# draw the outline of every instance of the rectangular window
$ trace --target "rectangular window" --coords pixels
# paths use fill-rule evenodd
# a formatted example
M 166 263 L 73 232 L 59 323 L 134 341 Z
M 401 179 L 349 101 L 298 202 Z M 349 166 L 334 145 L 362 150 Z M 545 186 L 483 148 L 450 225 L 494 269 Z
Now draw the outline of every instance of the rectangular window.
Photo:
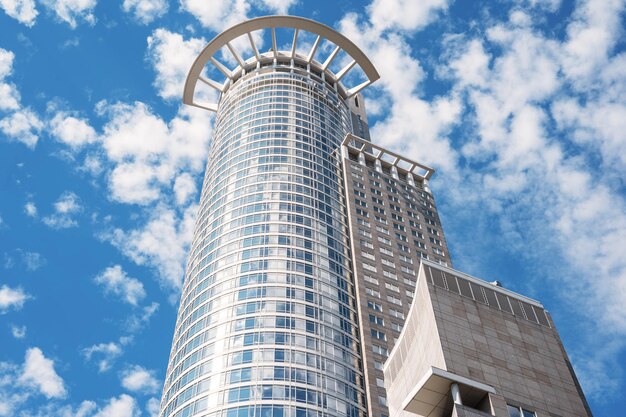
M 384 258 L 382 258 L 381 261 L 383 265 L 393 268 L 395 268 L 395 263 Z
M 402 325 L 398 324 L 399 323 L 392 322 L 391 325 L 392 330 L 399 332 L 401 332 L 402 328 Z
M 378 240 L 379 242 L 384 243 L 388 245 L 391 245 L 391 240 L 383 237 L 382 236 L 378 236 Z
M 396 211 L 401 212 L 401 207 L 397 205 L 393 204 L 390 204 L 391 209 Z
M 362 236 L 369 237 L 367 238 L 372 238 L 372 234 L 369 231 L 359 228 L 358 233 Z
M 377 339 L 386 341 L 386 337 L 385 333 L 374 329 L 371 329 L 371 335 L 372 337 Z
M 366 202 L 356 198 L 354 200 L 356 205 L 362 206 L 363 207 L 367 207 L 367 203 Z
M 373 344 L 372 347 L 373 352 L 384 356 L 388 356 L 388 349 L 384 347 Z
M 365 198 L 366 198 L 366 194 L 363 192 L 359 190 L 355 189 L 353 189 L 354 194 L 358 197 Z
M 387 298 L 388 301 L 394 304 L 402 306 L 402 301 L 397 297 L 388 295 Z
M 385 284 L 385 288 L 392 291 L 397 292 L 398 292 L 399 294 L 400 290 L 399 286 L 389 283 L 386 282 Z
M 373 197 L 371 198 L 374 203 L 384 206 L 384 202 L 383 200 L 376 197 Z
M 376 226 L 376 230 L 381 233 L 388 235 L 390 234 L 388 230 L 385 228 L 381 226 Z
M 362 265 L 363 265 L 363 269 L 373 272 L 377 272 L 377 268 L 373 265 L 364 262 Z
M 362 240 L 361 238 L 360 243 L 361 247 L 364 247 L 372 249 L 374 248 L 373 244 L 365 240 Z
M 383 270 L 383 275 L 388 278 L 392 279 L 397 280 L 397 275 L 394 273 L 389 271 Z
M 382 306 L 379 304 L 370 300 L 368 300 L 367 303 L 368 304 L 368 308 L 370 308 L 376 311 L 382 312 Z
M 367 252 L 361 251 L 361 256 L 368 259 L 373 260 L 375 260 L 375 256 L 374 255 Z
M 388 256 L 393 257 L 393 252 L 387 248 L 381 247 L 380 246 L 379 251 L 382 253 Z
M 362 218 L 357 218 L 357 224 L 370 228 L 370 223 L 366 220 Z M 360 213 L 359 212 L 360 209 L 357 209 L 357 214 L 359 214 L 367 216 L 367 214 L 366 212 Z
M 381 297 L 380 292 L 371 288 L 367 288 L 366 286 L 366 294 L 372 296 L 379 298 Z
M 387 224 L 387 222 L 386 218 L 384 218 L 378 215 L 374 215 L 375 219 L 376 220 L 381 223 L 386 224 Z
M 400 311 L 396 310 L 392 308 L 393 309 L 389 309 L 389 314 L 394 317 L 401 319 L 403 319 L 405 318 L 404 314 Z
M 411 264 L 413 264 L 413 259 L 410 257 L 403 254 L 400 254 L 399 257 L 401 261 Z
M 371 192 L 376 195 L 381 196 L 384 194 L 379 190 L 375 188 L 371 188 Z
M 381 317 L 377 316 L 373 314 L 369 314 L 369 319 L 371 323 L 374 323 L 381 326 L 384 326 L 384 319 Z
M 369 282 L 376 285 L 379 285 L 379 280 L 369 275 L 364 275 L 364 280 L 367 282 Z
M 398 243 L 397 244 L 398 249 L 404 252 L 409 253 L 410 253 L 410 249 L 409 246 Z
M 353 186 L 357 188 L 362 189 L 363 189 L 364 191 L 365 187 L 362 183 L 355 181 L 353 181 Z
M 366 217 L 370 217 L 369 216 L 368 212 L 360 208 L 356 208 L 355 210 L 358 215 L 368 218 Z
M 377 206 L 373 206 L 373 209 L 374 211 L 383 215 L 385 215 L 385 210 Z

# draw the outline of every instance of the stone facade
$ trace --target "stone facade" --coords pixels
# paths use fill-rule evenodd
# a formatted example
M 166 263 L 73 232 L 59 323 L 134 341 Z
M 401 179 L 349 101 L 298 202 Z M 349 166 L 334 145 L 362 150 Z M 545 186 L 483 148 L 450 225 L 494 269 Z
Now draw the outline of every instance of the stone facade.
M 425 382 L 423 377 L 431 367 L 445 372 L 448 386 L 455 382 L 459 385 L 464 407 L 454 406 L 449 390 L 444 396 L 432 397 L 439 400 L 426 415 L 439 416 L 485 416 L 509 417 L 507 405 L 515 406 L 539 416 L 564 417 L 588 417 L 591 413 L 552 321 L 541 305 L 535 301 L 453 270 L 426 261 L 420 269 L 415 301 L 407 320 L 407 325 L 385 367 L 385 378 L 392 417 L 412 415 L 407 409 L 430 409 L 426 393 L 435 392 L 433 378 Z M 470 297 L 460 289 L 467 283 L 471 289 Z M 413 403 L 407 399 L 414 395 Z

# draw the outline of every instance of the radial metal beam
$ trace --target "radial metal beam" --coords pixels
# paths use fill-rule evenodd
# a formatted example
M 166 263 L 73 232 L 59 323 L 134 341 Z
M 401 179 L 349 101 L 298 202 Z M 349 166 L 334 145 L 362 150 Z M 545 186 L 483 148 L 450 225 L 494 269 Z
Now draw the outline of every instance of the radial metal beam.
M 373 64 L 367 57 L 355 44 L 342 34 L 329 27 L 309 19 L 291 16 L 265 16 L 240 23 L 227 29 L 211 40 L 198 56 L 194 62 L 188 74 L 184 89 L 183 102 L 194 106 L 194 94 L 197 83 L 206 66 L 210 62 L 230 80 L 232 80 L 231 71 L 213 57 L 220 49 L 239 37 L 245 35 L 249 38 L 255 56 L 258 60 L 262 57 L 251 38 L 251 33 L 258 30 L 271 29 L 272 39 L 272 49 L 274 58 L 278 58 L 278 52 L 276 36 L 276 28 L 295 28 L 294 39 L 291 50 L 293 59 L 296 55 L 298 31 L 305 31 L 315 34 L 321 39 L 326 39 L 338 47 L 324 64 L 326 70 L 340 49 L 346 52 L 355 63 L 350 65 L 358 64 L 365 74 L 370 83 L 376 81 L 380 76 Z M 217 108 L 217 105 L 197 105 L 201 107 L 213 111 Z M 343 77 L 349 69 L 344 68 L 337 74 L 337 78 Z M 354 93 L 357 88 L 363 88 L 363 84 L 348 90 Z M 230 83 L 226 82 L 223 87 L 225 91 Z M 315 52 L 311 56 L 312 61 Z
M 226 45 L 228 49 L 229 49 L 231 53 L 237 61 L 241 67 L 242 68 L 244 68 L 244 62 L 240 55 L 237 52 L 230 43 L 231 42 L 227 42 Z
M 371 80 L 366 80 L 366 81 L 348 90 L 347 93 L 348 98 L 352 97 L 358 93 L 364 88 L 370 85 L 371 84 Z
M 292 44 L 291 55 L 292 60 L 296 55 L 297 42 L 298 38 L 299 30 L 298 28 L 295 28 L 293 40 Z
M 221 92 L 223 92 L 224 88 L 224 85 L 214 80 L 206 78 L 200 75 L 199 80 L 203 82 L 207 85 Z
M 321 39 L 321 35 L 318 35 L 307 57 L 307 58 L 306 62 L 309 63 L 311 62 L 319 45 Z
M 216 68 L 222 72 L 227 78 L 232 79 L 231 73 L 230 69 L 229 69 L 216 59 L 212 56 L 211 55 L 210 61 L 214 64 Z
M 331 53 L 323 64 L 322 67 L 322 71 L 324 71 L 328 68 L 332 61 L 341 49 L 339 46 L 336 46 L 334 50 Z
M 342 69 L 336 74 L 336 79 L 337 81 L 341 80 L 351 68 L 356 64 L 356 60 L 352 60 L 351 62 Z
M 276 38 L 276 34 L 275 27 L 272 27 L 271 29 L 272 43 L 272 47 L 274 59 L 278 57 L 277 43 Z
M 247 34 L 250 44 L 255 56 L 256 60 L 259 61 L 260 59 L 260 55 L 258 49 L 251 33 L 252 32 L 247 32 Z

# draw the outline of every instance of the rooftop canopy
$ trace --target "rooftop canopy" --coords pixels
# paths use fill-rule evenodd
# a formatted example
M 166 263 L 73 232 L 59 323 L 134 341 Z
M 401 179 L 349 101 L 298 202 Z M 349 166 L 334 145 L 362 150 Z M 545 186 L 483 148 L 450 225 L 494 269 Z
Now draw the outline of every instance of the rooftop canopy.
M 212 111 L 217 111 L 219 99 L 214 103 L 201 101 L 207 97 L 198 97 L 197 91 L 198 81 L 216 91 L 221 95 L 235 82 L 247 73 L 274 66 L 281 62 L 286 63 L 294 70 L 311 72 L 335 88 L 345 99 L 353 96 L 380 77 L 372 63 L 356 45 L 342 34 L 327 26 L 305 18 L 290 16 L 265 16 L 243 22 L 225 30 L 208 43 L 194 62 L 186 79 L 183 98 L 183 103 Z M 364 77 L 354 85 L 344 85 L 347 75 L 359 67 Z M 263 53 L 259 52 L 259 44 L 263 44 L 263 31 L 271 33 L 271 46 L 268 52 Z M 292 35 L 290 45 L 278 36 L 279 29 L 287 29 Z M 225 77 L 224 81 L 215 80 L 206 74 L 217 73 Z M 316 55 L 321 54 L 323 48 L 327 55 L 324 61 L 316 59 Z M 298 39 L 310 34 L 314 35 L 300 43 Z M 242 57 L 242 52 L 248 53 L 250 57 Z M 336 71 L 332 70 L 336 64 L 340 64 Z M 226 65 L 235 65 L 232 69 Z M 359 77 L 350 77 L 351 81 Z

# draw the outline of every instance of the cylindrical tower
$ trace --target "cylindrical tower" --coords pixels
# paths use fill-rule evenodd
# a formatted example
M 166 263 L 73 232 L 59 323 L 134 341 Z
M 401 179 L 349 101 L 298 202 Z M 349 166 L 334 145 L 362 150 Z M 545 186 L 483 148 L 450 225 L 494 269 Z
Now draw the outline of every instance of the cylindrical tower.
M 290 17 L 265 17 L 244 22 L 218 35 L 197 58 L 186 82 L 184 102 L 217 112 L 193 241 L 187 268 L 161 404 L 160 417 L 214 416 L 219 417 L 261 417 L 362 416 L 367 413 L 350 258 L 339 149 L 346 134 L 352 130 L 348 99 L 379 76 L 369 61 L 348 39 L 324 25 L 305 19 Z M 368 80 L 350 89 L 340 81 L 358 63 Z M 208 86 L 220 93 L 217 104 L 198 103 L 196 84 Z M 277 28 L 293 28 L 292 50 L 278 51 Z M 308 54 L 297 53 L 297 39 L 305 30 L 315 38 Z M 272 47 L 268 53 L 258 53 L 258 31 L 270 31 Z M 220 49 L 229 51 L 238 67 L 231 71 L 214 56 Z M 234 47 L 237 38 L 247 38 L 252 56 L 245 61 Z M 334 45 L 323 64 L 314 58 L 323 38 Z M 338 72 L 331 71 L 331 63 L 341 50 L 349 57 Z M 211 64 L 227 77 L 222 83 L 208 78 L 207 64 Z

